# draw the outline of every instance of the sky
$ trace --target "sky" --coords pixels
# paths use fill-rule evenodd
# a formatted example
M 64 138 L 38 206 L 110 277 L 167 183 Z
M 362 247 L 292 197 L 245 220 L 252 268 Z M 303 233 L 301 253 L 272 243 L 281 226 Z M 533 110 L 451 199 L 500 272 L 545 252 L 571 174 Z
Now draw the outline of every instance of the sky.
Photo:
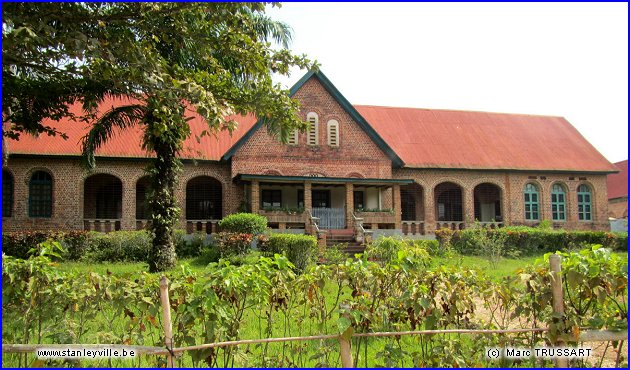
M 306 55 L 320 63 L 320 68 L 351 104 L 462 110 L 561 116 L 565 118 L 612 163 L 628 159 L 628 3 L 333 3 L 283 3 L 282 7 L 270 9 L 267 14 L 290 25 L 293 30 L 292 52 Z M 305 72 L 295 68 L 290 77 L 275 77 L 278 82 L 290 88 Z

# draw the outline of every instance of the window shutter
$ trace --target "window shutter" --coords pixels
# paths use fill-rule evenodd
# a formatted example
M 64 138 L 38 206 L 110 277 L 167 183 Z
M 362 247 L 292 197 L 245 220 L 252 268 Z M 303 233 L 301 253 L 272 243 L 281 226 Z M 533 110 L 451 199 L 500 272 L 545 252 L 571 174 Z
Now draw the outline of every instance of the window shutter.
M 298 130 L 296 129 L 297 130 L 293 130 L 289 135 L 287 143 L 289 145 L 297 145 L 298 143 Z

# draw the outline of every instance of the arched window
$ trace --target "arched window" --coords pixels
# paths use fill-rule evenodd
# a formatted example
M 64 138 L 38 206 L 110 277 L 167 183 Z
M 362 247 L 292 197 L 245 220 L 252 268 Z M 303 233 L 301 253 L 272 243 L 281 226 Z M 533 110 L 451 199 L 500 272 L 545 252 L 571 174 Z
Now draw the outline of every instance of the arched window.
M 48 218 L 52 217 L 52 178 L 50 174 L 44 171 L 36 171 L 31 177 L 29 184 L 29 206 L 28 211 L 29 217 Z
M 564 189 L 560 184 L 556 184 L 552 186 L 551 200 L 552 216 L 552 220 L 557 221 L 566 221 L 566 194 Z
M 2 217 L 12 217 L 13 202 L 14 182 L 13 177 L 10 172 L 3 170 L 2 173 Z
M 319 145 L 318 135 L 319 137 L 318 124 L 319 122 L 317 113 L 313 112 L 309 112 L 307 115 L 307 121 L 311 124 L 307 134 L 307 145 Z
M 583 184 L 578 187 L 577 191 L 578 207 L 578 219 L 581 221 L 588 221 L 592 220 L 592 215 L 591 210 L 592 206 L 591 202 L 592 197 L 590 188 L 587 185 Z
M 539 193 L 538 189 L 536 185 L 531 183 L 525 184 L 524 194 L 524 198 L 525 220 L 531 221 L 535 221 L 540 219 L 539 210 Z
M 330 146 L 338 147 L 339 145 L 339 125 L 338 121 L 334 120 L 330 120 L 327 124 L 327 128 L 328 144 Z

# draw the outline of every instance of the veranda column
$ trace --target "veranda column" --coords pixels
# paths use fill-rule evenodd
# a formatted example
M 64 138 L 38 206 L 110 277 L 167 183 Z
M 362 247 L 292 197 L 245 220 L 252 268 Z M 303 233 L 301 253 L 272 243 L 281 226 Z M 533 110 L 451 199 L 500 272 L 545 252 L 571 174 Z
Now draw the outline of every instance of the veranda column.
M 400 185 L 395 183 L 392 190 L 392 206 L 394 213 L 394 220 L 395 224 L 394 229 L 402 229 L 401 216 L 402 218 L 401 205 L 401 198 Z
M 121 230 L 136 230 L 136 189 L 135 184 L 130 181 L 126 181 L 121 185 L 123 186 L 122 199 Z M 114 226 L 112 224 L 112 231 Z
M 427 186 L 425 190 L 424 203 L 424 219 L 425 221 L 424 226 L 426 234 L 434 234 L 436 229 L 435 203 L 434 194 L 434 188 Z
M 306 233 L 313 234 L 313 231 L 311 227 L 309 216 L 312 211 L 312 196 L 311 181 L 304 181 L 304 209 L 306 220 L 305 218 L 305 223 Z
M 354 220 L 353 216 L 354 204 L 354 195 L 353 197 L 354 188 L 352 183 L 346 183 L 346 229 L 354 229 Z
M 259 183 L 259 181 L 257 180 L 252 180 L 251 187 L 251 212 L 256 214 L 259 213 L 260 207 Z
M 463 200 L 462 198 L 463 204 L 463 220 L 465 224 L 465 227 L 470 227 L 474 224 L 475 220 L 474 205 L 474 188 L 463 188 L 462 192 Z

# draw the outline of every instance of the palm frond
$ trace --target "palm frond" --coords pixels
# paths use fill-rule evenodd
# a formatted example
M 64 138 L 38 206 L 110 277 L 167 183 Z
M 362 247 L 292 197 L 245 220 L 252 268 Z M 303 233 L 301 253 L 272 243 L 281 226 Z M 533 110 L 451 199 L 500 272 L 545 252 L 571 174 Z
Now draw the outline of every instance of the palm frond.
M 258 35 L 266 40 L 272 39 L 286 49 L 288 48 L 292 40 L 292 30 L 290 26 L 284 22 L 275 20 L 265 15 L 257 13 L 253 13 L 252 16 L 253 26 Z
M 113 136 L 115 127 L 123 130 L 131 127 L 141 122 L 146 113 L 146 107 L 138 104 L 116 107 L 114 107 L 102 115 L 95 123 L 87 135 L 82 138 L 82 150 L 84 163 L 87 168 L 91 169 L 95 167 L 95 152 Z

